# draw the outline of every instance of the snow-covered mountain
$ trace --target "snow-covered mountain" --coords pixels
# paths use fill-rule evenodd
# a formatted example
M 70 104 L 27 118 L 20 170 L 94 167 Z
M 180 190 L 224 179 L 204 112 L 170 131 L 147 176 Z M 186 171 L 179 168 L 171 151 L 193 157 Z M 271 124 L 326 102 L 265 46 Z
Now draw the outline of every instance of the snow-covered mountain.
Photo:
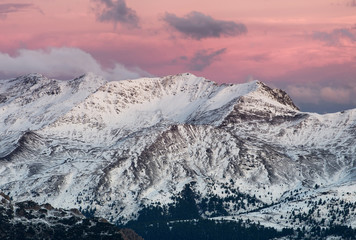
M 241 84 L 217 84 L 203 78 L 188 73 L 173 76 L 109 82 L 90 73 L 69 81 L 52 80 L 38 74 L 32 74 L 13 79 L 0 81 L 0 189 L 18 201 L 31 199 L 42 204 L 48 202 L 57 207 L 89 209 L 94 210 L 96 215 L 121 224 L 138 217 L 140 210 L 153 205 L 167 206 L 176 203 L 176 199 L 188 187 L 193 191 L 200 216 L 204 218 L 247 219 L 280 229 L 284 227 L 296 228 L 308 224 L 309 218 L 322 226 L 334 223 L 356 227 L 355 207 L 356 195 L 356 110 L 323 115 L 301 112 L 284 91 L 271 88 L 258 81 Z M 222 211 L 200 204 L 222 198 Z M 345 214 L 331 221 L 330 214 L 336 214 L 336 208 L 345 210 Z M 326 204 L 334 199 L 332 208 Z M 309 215 L 296 220 L 292 217 Z

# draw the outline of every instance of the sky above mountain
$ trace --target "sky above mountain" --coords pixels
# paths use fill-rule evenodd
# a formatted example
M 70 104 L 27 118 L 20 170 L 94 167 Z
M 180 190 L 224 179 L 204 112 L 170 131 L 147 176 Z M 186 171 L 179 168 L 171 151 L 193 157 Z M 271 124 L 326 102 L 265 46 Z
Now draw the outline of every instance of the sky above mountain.
M 51 77 L 68 79 L 89 71 L 102 75 L 110 80 L 114 80 L 144 76 L 160 76 L 186 72 L 191 72 L 220 83 L 240 83 L 256 79 L 286 90 L 304 111 L 331 112 L 356 107 L 356 0 L 302 0 L 296 1 L 274 0 L 226 0 L 222 1 L 184 0 L 177 1 L 157 0 L 144 1 L 140 0 L 74 0 L 70 1 L 56 0 L 0 0 L 0 79 L 13 77 L 31 72 L 39 72 Z

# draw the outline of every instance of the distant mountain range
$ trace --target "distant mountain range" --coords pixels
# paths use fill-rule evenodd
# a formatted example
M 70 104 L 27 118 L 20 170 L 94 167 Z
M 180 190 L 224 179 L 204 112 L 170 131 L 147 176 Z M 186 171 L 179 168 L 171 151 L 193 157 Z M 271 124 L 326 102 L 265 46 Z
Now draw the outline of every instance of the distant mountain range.
M 356 109 L 337 113 L 321 115 L 314 113 L 301 112 L 284 91 L 270 88 L 262 82 L 256 81 L 240 84 L 219 84 L 188 73 L 164 77 L 108 82 L 101 77 L 89 73 L 69 81 L 49 79 L 39 74 L 31 74 L 12 79 L 0 81 L 0 190 L 12 197 L 16 201 L 32 200 L 42 204 L 49 203 L 57 208 L 77 208 L 86 214 L 104 218 L 120 226 L 130 226 L 146 239 L 156 239 L 166 237 L 171 233 L 177 233 L 180 225 L 184 223 L 184 227 L 217 225 L 221 228 L 246 230 L 255 228 L 269 233 L 253 239 L 267 239 L 277 237 L 316 239 L 332 236 L 347 239 L 356 227 Z M 155 232 L 162 231 L 162 235 L 152 235 L 149 229 L 156 223 L 166 224 L 151 230 Z M 230 239 L 219 235 L 220 239 Z

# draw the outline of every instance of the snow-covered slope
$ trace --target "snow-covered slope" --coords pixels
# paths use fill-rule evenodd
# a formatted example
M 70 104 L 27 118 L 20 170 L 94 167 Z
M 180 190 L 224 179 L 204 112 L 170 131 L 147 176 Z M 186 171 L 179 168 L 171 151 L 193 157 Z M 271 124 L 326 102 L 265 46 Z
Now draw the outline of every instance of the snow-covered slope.
M 81 102 L 107 81 L 90 73 L 67 82 L 49 79 L 39 74 L 31 74 L 13 79 L 0 81 L 0 147 L 0 157 L 5 156 L 11 151 L 22 134 L 29 130 L 37 130 L 49 124 L 70 110 L 75 106 Z
M 296 199 L 301 202 L 311 196 L 328 198 L 338 189 L 337 196 L 351 192 L 344 201 L 356 201 L 355 185 L 356 121 L 356 110 L 324 115 L 300 112 L 286 93 L 281 90 L 273 89 L 258 81 L 241 84 L 218 84 L 191 74 L 183 74 L 161 78 L 145 78 L 133 80 L 107 82 L 91 73 L 67 82 L 48 79 L 40 75 L 32 75 L 0 82 L 0 188 L 17 200 L 33 199 L 40 203 L 49 202 L 56 207 L 95 209 L 95 213 L 112 221 L 125 222 L 136 217 L 139 210 L 145 206 L 159 202 L 164 205 L 174 202 L 174 198 L 189 184 L 198 197 L 197 202 L 213 196 L 228 199 L 246 196 L 244 200 L 224 204 L 225 215 L 254 219 L 258 213 L 263 217 L 269 206 L 269 217 L 282 210 L 272 207 L 279 206 L 285 210 L 295 208 Z M 212 209 L 200 209 L 203 217 L 217 216 Z M 344 217 L 349 225 L 356 224 L 351 213 Z M 245 199 L 254 199 L 252 204 Z M 293 198 L 286 198 L 289 193 Z

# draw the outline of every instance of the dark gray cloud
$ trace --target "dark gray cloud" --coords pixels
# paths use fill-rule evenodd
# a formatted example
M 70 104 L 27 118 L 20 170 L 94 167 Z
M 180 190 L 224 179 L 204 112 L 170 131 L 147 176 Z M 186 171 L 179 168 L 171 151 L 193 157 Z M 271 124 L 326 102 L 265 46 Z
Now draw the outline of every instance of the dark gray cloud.
M 0 18 L 6 18 L 7 14 L 33 9 L 35 9 L 41 12 L 39 8 L 32 4 L 22 3 L 2 3 L 4 4 L 0 4 Z
M 190 70 L 197 71 L 201 71 L 212 64 L 220 55 L 226 52 L 226 48 L 224 48 L 214 51 L 209 50 L 205 49 L 197 51 L 193 57 L 191 59 L 188 66 Z
M 312 36 L 314 39 L 322 41 L 328 44 L 329 45 L 340 45 L 340 41 L 343 39 L 350 40 L 348 41 L 356 42 L 356 37 L 349 29 L 343 28 L 339 28 L 341 29 L 335 29 L 331 32 L 322 32 L 318 31 L 314 32 Z
M 247 28 L 244 24 L 240 23 L 236 23 L 232 21 L 217 20 L 209 16 L 202 13 L 193 11 L 184 17 L 179 17 L 174 14 L 166 13 L 163 19 L 166 22 L 172 27 L 183 34 L 191 38 L 199 40 L 205 38 L 211 38 L 213 37 L 218 38 L 222 36 L 235 36 L 247 33 Z
M 97 16 L 98 21 L 103 22 L 112 22 L 116 26 L 117 23 L 128 25 L 132 27 L 138 27 L 139 25 L 139 18 L 134 10 L 128 7 L 127 6 L 125 0 L 93 0 L 98 3 Z

